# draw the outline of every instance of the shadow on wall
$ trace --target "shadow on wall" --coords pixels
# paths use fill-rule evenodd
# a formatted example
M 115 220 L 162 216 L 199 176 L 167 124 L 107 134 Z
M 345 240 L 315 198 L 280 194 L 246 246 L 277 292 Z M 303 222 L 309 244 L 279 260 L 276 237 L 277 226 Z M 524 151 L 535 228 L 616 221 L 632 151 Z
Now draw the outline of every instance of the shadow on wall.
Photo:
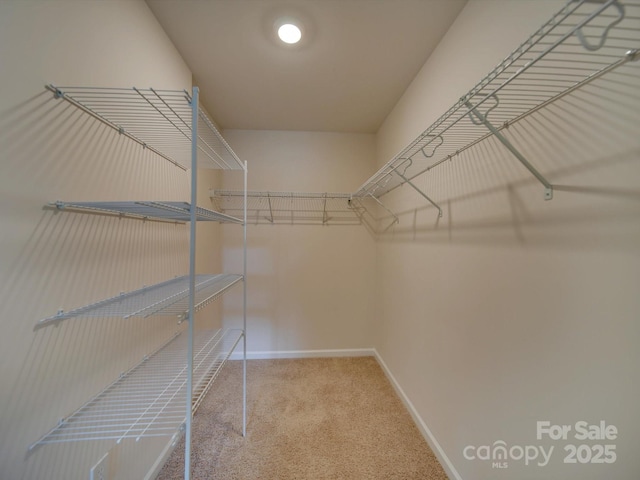
M 45 478 L 86 479 L 90 468 L 116 441 L 111 439 L 43 445 L 28 454 L 28 447 L 80 406 L 168 339 L 178 329 L 175 318 L 73 318 L 35 331 L 36 323 L 62 309 L 66 311 L 186 273 L 188 266 L 188 231 L 184 225 L 53 210 L 48 204 L 57 200 L 86 201 L 115 200 L 183 200 L 188 197 L 188 180 L 182 171 L 84 113 L 44 91 L 2 112 L 0 119 L 0 153 L 2 173 L 0 177 L 0 213 L 2 220 L 0 259 L 0 316 L 3 332 L 0 348 L 2 388 L 0 392 L 0 478 Z M 134 448 L 122 453 L 120 461 L 130 462 L 129 471 L 146 472 L 167 438 L 131 443 Z
M 640 240 L 640 187 L 637 181 L 640 176 L 640 99 L 633 77 L 621 76 L 600 79 L 511 125 L 502 132 L 520 151 L 554 186 L 554 199 L 543 201 L 543 186 L 493 137 L 461 152 L 450 160 L 414 179 L 415 183 L 443 208 L 443 217 L 439 219 L 437 210 L 406 185 L 381 198 L 400 220 L 378 236 L 378 240 L 386 242 L 419 242 L 458 245 L 513 246 L 542 248 L 601 249 L 636 251 Z M 380 224 L 393 222 L 393 216 L 383 215 Z

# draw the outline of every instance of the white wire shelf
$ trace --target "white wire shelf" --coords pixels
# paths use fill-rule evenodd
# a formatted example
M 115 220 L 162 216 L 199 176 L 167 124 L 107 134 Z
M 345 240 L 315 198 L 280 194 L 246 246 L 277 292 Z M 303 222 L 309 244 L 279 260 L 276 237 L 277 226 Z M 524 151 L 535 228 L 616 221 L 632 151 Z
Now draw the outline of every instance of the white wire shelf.
M 187 334 L 183 333 L 176 336 L 156 352 L 144 358 L 141 363 L 123 374 L 114 382 L 70 415 L 60 421 L 58 425 L 28 447 L 29 453 L 41 445 L 57 443 L 113 439 L 119 442 L 123 439 L 175 435 L 185 422 L 185 401 L 187 393 Z M 244 334 L 242 329 L 230 330 L 217 330 L 196 332 L 194 336 L 192 413 L 198 407 L 225 363 Z
M 131 201 L 125 202 L 68 202 L 58 201 L 51 204 L 59 209 L 68 209 L 96 213 L 103 213 L 145 219 L 151 219 L 184 223 L 190 221 L 190 204 L 186 202 Z M 209 221 L 242 224 L 244 220 L 229 215 L 200 207 L 196 207 L 196 221 Z
M 351 202 L 351 194 L 347 193 L 274 192 L 262 191 L 247 192 L 247 222 L 257 224 L 288 224 L 359 225 L 362 221 L 362 214 L 361 207 Z M 244 204 L 244 191 L 211 190 L 210 195 L 216 208 L 220 211 L 230 215 L 242 215 Z
M 569 2 L 554 16 L 430 126 L 388 162 L 359 188 L 354 197 L 379 197 L 452 158 L 462 151 L 492 135 L 500 136 L 501 130 L 580 87 L 605 74 L 615 74 L 625 81 L 640 84 L 640 67 L 638 63 L 640 43 L 640 3 L 624 2 L 617 0 L 576 0 Z M 545 199 L 552 198 L 551 186 L 530 164 L 530 171 L 546 186 Z M 493 131 L 487 126 L 489 122 L 495 126 Z
M 131 139 L 185 170 L 191 168 L 192 108 L 191 95 L 187 91 L 131 88 L 106 88 L 57 86 L 50 84 L 45 87 L 53 92 L 55 97 L 63 99 Z M 245 170 L 245 165 L 236 155 L 204 111 L 198 108 L 198 167 L 232 170 Z
M 151 286 L 103 300 L 89 305 L 65 312 L 61 311 L 55 315 L 39 320 L 33 330 L 36 330 L 75 317 L 117 317 L 125 319 L 133 317 L 168 316 L 177 316 L 181 321 L 187 317 L 189 308 L 189 276 L 182 276 Z M 195 284 L 195 311 L 199 310 L 216 299 L 227 290 L 243 280 L 243 276 L 236 274 L 218 274 L 214 275 L 196 275 Z

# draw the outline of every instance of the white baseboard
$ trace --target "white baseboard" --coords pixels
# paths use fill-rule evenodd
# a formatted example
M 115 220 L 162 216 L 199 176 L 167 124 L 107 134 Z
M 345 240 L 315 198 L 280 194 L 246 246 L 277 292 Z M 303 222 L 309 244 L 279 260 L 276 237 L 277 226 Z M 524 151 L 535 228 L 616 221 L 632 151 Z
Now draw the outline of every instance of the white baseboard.
M 156 479 L 160 472 L 163 467 L 175 449 L 178 443 L 179 438 L 181 437 L 183 433 L 178 433 L 173 436 L 165 446 L 159 457 L 158 457 L 145 476 L 143 480 L 152 480 Z
M 421 433 L 429 445 L 443 467 L 450 479 L 455 480 L 463 480 L 451 462 L 435 437 L 403 390 L 386 364 L 376 349 L 373 349 L 375 357 L 395 390 L 405 405 Z
M 247 359 L 281 359 L 304 358 L 333 357 L 352 357 L 375 356 L 375 350 L 371 348 L 366 349 L 344 349 L 322 350 L 301 350 L 279 351 L 247 351 Z M 242 352 L 235 350 L 231 355 L 230 360 L 242 360 Z
M 247 359 L 281 359 L 304 358 L 333 357 L 358 357 L 371 356 L 375 357 L 389 381 L 406 407 L 419 430 L 440 462 L 450 479 L 455 480 L 463 480 L 449 459 L 437 440 L 408 397 L 378 352 L 375 348 L 365 348 L 361 349 L 308 350 L 272 351 L 253 351 L 247 352 Z M 234 351 L 229 360 L 242 360 L 242 351 Z

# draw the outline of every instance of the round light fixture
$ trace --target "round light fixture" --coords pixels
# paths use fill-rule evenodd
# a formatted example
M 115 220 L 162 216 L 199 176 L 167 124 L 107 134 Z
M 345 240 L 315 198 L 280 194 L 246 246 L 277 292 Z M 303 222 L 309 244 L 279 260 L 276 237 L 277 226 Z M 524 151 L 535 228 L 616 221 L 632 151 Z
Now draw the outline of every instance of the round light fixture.
M 302 34 L 300 28 L 293 24 L 289 23 L 285 23 L 278 28 L 278 35 L 280 39 L 284 42 L 288 44 L 294 44 L 299 42 L 301 38 Z

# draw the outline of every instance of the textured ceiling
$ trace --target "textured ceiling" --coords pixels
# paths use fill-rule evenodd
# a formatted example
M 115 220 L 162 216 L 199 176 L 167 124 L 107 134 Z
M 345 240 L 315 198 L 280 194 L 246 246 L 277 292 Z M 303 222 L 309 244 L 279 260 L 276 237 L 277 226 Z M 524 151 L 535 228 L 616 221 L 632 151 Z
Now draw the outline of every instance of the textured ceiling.
M 222 128 L 239 129 L 294 130 L 375 133 L 464 5 L 466 0 L 146 0 L 149 6 L 193 73 L 195 82 L 201 89 L 202 103 Z M 302 24 L 305 36 L 299 45 L 288 47 L 276 40 L 274 24 L 284 17 L 297 18 Z

